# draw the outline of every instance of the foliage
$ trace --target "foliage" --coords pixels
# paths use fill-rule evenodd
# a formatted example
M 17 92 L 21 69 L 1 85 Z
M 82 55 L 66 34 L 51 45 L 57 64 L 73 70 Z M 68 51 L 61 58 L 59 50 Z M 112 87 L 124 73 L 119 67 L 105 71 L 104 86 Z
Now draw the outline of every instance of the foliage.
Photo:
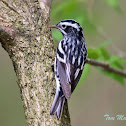
M 97 27 L 95 21 L 98 21 L 99 18 L 99 21 L 101 17 L 98 17 L 98 15 L 96 15 L 92 8 L 93 8 L 93 4 L 95 4 L 95 1 L 93 2 L 86 0 L 66 0 L 62 1 L 58 0 L 54 3 L 53 2 L 51 13 L 51 23 L 54 24 L 59 21 L 65 19 L 74 19 L 78 21 L 82 26 L 83 27 L 86 34 L 90 35 L 94 35 L 98 34 Z M 102 44 L 94 48 L 89 48 L 88 46 L 88 58 L 90 58 L 101 61 L 106 62 L 108 62 L 112 67 L 120 69 L 123 69 L 123 65 L 124 67 L 126 64 L 126 60 L 121 58 L 118 56 L 114 56 L 110 55 L 110 54 L 106 48 L 109 45 L 113 43 L 109 41 L 107 42 L 102 42 Z M 122 13 L 122 11 L 119 5 L 120 0 L 104 0 L 105 3 L 112 8 L 118 13 Z M 124 83 L 124 77 L 121 76 L 117 74 L 107 72 L 97 68 L 101 73 L 114 79 L 119 82 L 123 85 Z M 91 66 L 86 64 L 81 78 L 79 82 L 80 83 L 82 83 L 88 76 L 89 75 L 91 70 Z M 58 44 L 57 40 L 59 41 L 62 37 L 61 33 L 55 30 L 52 32 L 53 34 L 55 46 L 55 48 Z M 92 12 L 91 14 L 88 12 Z M 60 5 L 61 3 L 61 7 Z M 57 6 L 58 5 L 60 6 Z
M 117 56 L 111 56 L 105 47 L 101 46 L 97 47 L 99 48 L 93 49 L 88 49 L 88 52 L 89 56 L 88 56 L 89 58 L 101 61 L 104 61 L 109 63 L 111 67 L 118 68 L 116 69 L 121 69 L 121 70 L 123 69 L 123 65 L 126 65 L 126 60 L 121 58 Z M 124 77 L 120 75 L 113 73 L 108 72 L 106 71 L 100 70 L 102 73 L 114 79 L 119 82 L 123 85 L 124 85 Z

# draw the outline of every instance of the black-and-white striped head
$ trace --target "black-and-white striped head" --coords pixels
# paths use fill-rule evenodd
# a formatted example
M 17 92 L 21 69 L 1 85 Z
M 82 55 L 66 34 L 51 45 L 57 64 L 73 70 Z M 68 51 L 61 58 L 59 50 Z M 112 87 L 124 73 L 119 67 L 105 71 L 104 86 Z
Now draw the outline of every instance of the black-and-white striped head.
M 48 26 L 51 28 L 57 28 L 63 35 L 67 35 L 76 36 L 77 35 L 78 36 L 82 36 L 83 38 L 83 30 L 80 24 L 74 20 L 70 19 L 66 19 L 61 21 L 58 23 L 59 24 Z

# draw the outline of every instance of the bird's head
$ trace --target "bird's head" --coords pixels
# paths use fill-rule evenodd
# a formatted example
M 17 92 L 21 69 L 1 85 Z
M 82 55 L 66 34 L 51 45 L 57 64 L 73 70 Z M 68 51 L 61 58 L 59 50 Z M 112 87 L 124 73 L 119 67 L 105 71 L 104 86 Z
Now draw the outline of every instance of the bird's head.
M 59 24 L 53 25 L 48 26 L 51 28 L 55 28 L 59 30 L 63 35 L 64 37 L 65 35 L 76 36 L 83 37 L 83 30 L 79 23 L 74 20 L 70 19 L 65 19 L 67 20 L 63 20 L 58 23 Z

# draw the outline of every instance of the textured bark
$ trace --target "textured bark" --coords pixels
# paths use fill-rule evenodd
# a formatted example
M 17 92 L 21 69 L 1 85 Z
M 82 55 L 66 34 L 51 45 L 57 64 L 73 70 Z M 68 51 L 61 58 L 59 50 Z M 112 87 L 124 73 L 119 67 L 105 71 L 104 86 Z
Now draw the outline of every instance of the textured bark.
M 55 81 L 53 73 L 51 69 L 51 64 L 53 63 L 55 54 L 54 51 L 52 39 L 50 32 L 50 29 L 46 27 L 49 23 L 50 0 L 5 0 L 1 0 L 0 3 L 0 41 L 2 46 L 8 53 L 13 63 L 14 69 L 16 73 L 17 77 L 24 109 L 25 114 L 28 126 L 70 126 L 70 119 L 67 104 L 66 102 L 62 116 L 60 120 L 49 114 L 50 108 L 54 98 L 55 90 Z

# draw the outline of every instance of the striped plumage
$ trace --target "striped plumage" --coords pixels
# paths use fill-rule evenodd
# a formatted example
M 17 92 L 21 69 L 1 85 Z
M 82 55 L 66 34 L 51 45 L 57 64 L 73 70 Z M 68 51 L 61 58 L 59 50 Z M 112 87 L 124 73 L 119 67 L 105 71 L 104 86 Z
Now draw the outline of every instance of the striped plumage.
M 63 34 L 63 38 L 62 39 L 59 43 L 58 48 L 57 46 L 56 56 L 54 64 L 54 68 L 56 83 L 57 87 L 55 96 L 54 101 L 51 108 L 50 112 L 51 116 L 53 114 L 57 116 L 58 118 L 61 116 L 65 100 L 70 98 L 71 94 L 74 90 L 81 76 L 83 70 L 87 55 L 87 49 L 85 43 L 85 39 L 83 34 L 83 30 L 79 23 L 71 19 L 66 19 L 68 20 L 64 20 L 55 25 L 49 26 L 52 28 L 56 28 Z

